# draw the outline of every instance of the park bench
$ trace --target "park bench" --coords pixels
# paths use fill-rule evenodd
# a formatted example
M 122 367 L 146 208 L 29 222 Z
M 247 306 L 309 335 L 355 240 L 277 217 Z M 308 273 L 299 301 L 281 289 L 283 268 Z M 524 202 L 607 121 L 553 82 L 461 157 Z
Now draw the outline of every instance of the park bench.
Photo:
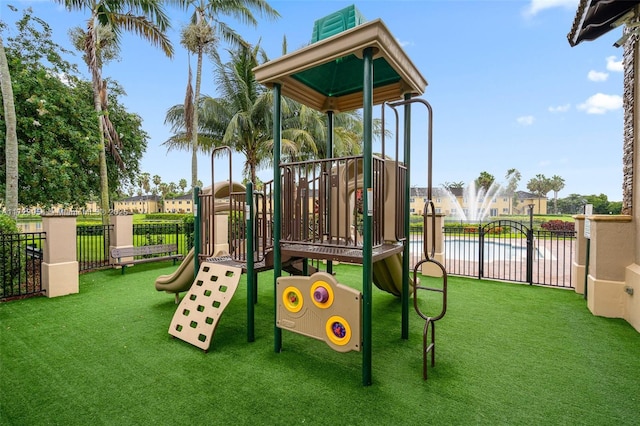
M 115 260 L 114 265 L 121 266 L 122 274 L 124 274 L 127 266 L 142 263 L 169 260 L 173 260 L 174 264 L 183 258 L 182 254 L 177 253 L 178 249 L 177 244 L 156 244 L 158 245 L 138 246 L 134 247 L 114 248 L 110 249 L 110 255 Z M 134 258 L 137 256 L 147 256 L 140 258 Z
M 28 258 L 42 260 L 43 258 L 43 254 L 41 249 L 37 247 L 29 245 L 27 245 L 25 249 L 26 255 Z

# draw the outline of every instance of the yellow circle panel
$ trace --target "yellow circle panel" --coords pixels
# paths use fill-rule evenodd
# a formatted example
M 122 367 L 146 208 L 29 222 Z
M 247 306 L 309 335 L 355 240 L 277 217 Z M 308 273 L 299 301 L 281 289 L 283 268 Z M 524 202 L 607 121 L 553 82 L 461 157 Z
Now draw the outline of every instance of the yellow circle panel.
M 283 292 L 282 296 L 284 305 L 287 310 L 294 313 L 299 312 L 302 308 L 304 303 L 302 294 L 298 288 L 292 286 L 288 286 Z
M 329 340 L 334 344 L 339 346 L 343 346 L 349 343 L 351 336 L 351 329 L 349 324 L 343 317 L 339 316 L 332 316 L 327 320 L 326 325 L 326 334 Z
M 334 294 L 331 285 L 324 281 L 320 280 L 312 284 L 310 291 L 310 295 L 311 299 L 316 306 L 322 309 L 329 308 L 332 304 L 334 300 Z M 316 292 L 321 295 L 316 299 Z

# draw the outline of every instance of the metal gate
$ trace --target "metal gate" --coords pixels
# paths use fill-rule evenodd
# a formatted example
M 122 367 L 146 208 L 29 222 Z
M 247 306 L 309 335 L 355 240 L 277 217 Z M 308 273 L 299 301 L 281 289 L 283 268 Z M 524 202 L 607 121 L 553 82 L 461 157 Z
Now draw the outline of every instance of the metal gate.
M 499 220 L 477 226 L 445 227 L 445 265 L 448 272 L 453 275 L 473 276 L 479 278 L 510 281 L 571 288 L 571 262 L 574 247 L 575 233 L 566 231 L 535 231 L 520 222 L 508 220 Z
M 0 232 L 0 300 L 3 301 L 42 294 L 41 266 L 43 259 L 43 249 L 46 236 L 45 232 L 6 234 Z

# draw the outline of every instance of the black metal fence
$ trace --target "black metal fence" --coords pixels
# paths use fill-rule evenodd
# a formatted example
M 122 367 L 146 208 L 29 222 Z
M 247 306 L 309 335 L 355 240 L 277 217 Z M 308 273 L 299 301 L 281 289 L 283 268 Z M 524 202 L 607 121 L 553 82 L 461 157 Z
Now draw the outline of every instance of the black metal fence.
M 575 247 L 575 231 L 557 231 L 533 230 L 519 222 L 507 221 L 496 221 L 483 225 L 444 227 L 444 265 L 449 274 L 456 275 L 567 288 L 572 288 L 572 263 Z M 423 258 L 422 227 L 414 227 L 411 232 L 410 245 L 411 265 Z
M 44 241 L 47 236 L 43 231 L 34 233 L 0 234 L 0 299 L 4 300 L 42 294 L 41 267 L 43 256 Z
M 77 226 L 77 256 L 80 273 L 110 267 L 109 250 L 110 245 L 109 234 L 113 229 L 113 225 L 94 225 L 90 226 Z M 179 253 L 186 255 L 193 246 L 193 223 L 160 223 L 156 224 L 133 224 L 133 246 L 140 246 L 160 244 L 170 244 L 177 243 Z
M 193 234 L 194 230 L 193 222 L 188 223 L 169 223 L 147 224 L 133 224 L 133 246 L 146 246 L 160 244 L 177 244 L 178 249 L 178 253 L 186 255 L 193 246 L 194 242 Z
M 41 275 L 41 268 L 44 252 L 46 232 L 31 232 L 33 233 L 0 234 L 0 300 L 5 300 L 43 294 Z M 86 272 L 103 268 L 110 266 L 109 257 L 109 232 L 113 229 L 113 225 L 94 225 L 90 226 L 78 226 L 76 233 L 76 244 L 79 272 Z M 170 224 L 150 224 L 134 225 L 134 245 L 168 244 L 177 243 L 179 253 L 186 255 L 193 246 L 193 222 Z
M 113 229 L 113 225 L 92 225 L 90 226 L 78 226 L 76 230 L 76 240 L 77 258 L 79 265 L 79 272 L 86 272 L 103 268 L 109 266 L 109 232 Z

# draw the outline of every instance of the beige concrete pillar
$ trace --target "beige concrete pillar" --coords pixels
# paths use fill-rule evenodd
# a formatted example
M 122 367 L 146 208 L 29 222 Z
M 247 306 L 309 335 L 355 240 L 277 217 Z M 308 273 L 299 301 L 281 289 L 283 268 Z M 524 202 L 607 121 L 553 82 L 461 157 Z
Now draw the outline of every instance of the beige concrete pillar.
M 113 248 L 124 248 L 133 247 L 133 214 L 124 214 L 122 215 L 114 215 L 110 216 L 110 223 L 112 227 L 109 232 L 109 251 Z M 117 260 L 110 257 L 111 264 Z M 127 260 L 125 257 L 122 261 Z
M 429 256 L 433 251 L 434 253 L 433 259 L 444 265 L 445 264 L 444 223 L 445 214 L 430 214 L 427 218 L 426 228 L 423 233 L 427 243 L 427 249 Z M 426 262 L 422 264 L 422 274 L 426 276 L 437 277 L 441 277 L 443 274 L 441 269 L 435 264 L 431 262 Z M 435 247 L 434 247 L 431 234 L 432 232 L 433 222 L 435 222 Z
M 76 250 L 76 216 L 42 215 L 42 222 L 43 230 L 46 234 L 44 247 L 42 269 L 42 287 L 48 297 L 54 297 L 77 293 L 79 292 L 79 269 Z
M 640 331 L 640 265 L 635 263 L 626 268 L 624 292 L 625 305 L 624 308 L 624 319 L 628 321 L 639 333 Z
M 590 310 L 595 315 L 618 318 L 624 317 L 628 294 L 625 293 L 625 283 L 627 268 L 634 263 L 635 238 L 634 233 L 634 227 L 631 216 L 621 215 L 593 215 L 588 217 L 591 222 L 591 236 L 587 283 L 587 303 Z
M 585 216 L 582 214 L 574 216 L 576 236 L 574 256 L 572 260 L 571 286 L 573 287 L 576 293 L 584 294 L 585 283 L 586 248 L 587 244 L 587 240 L 584 235 L 585 221 Z

